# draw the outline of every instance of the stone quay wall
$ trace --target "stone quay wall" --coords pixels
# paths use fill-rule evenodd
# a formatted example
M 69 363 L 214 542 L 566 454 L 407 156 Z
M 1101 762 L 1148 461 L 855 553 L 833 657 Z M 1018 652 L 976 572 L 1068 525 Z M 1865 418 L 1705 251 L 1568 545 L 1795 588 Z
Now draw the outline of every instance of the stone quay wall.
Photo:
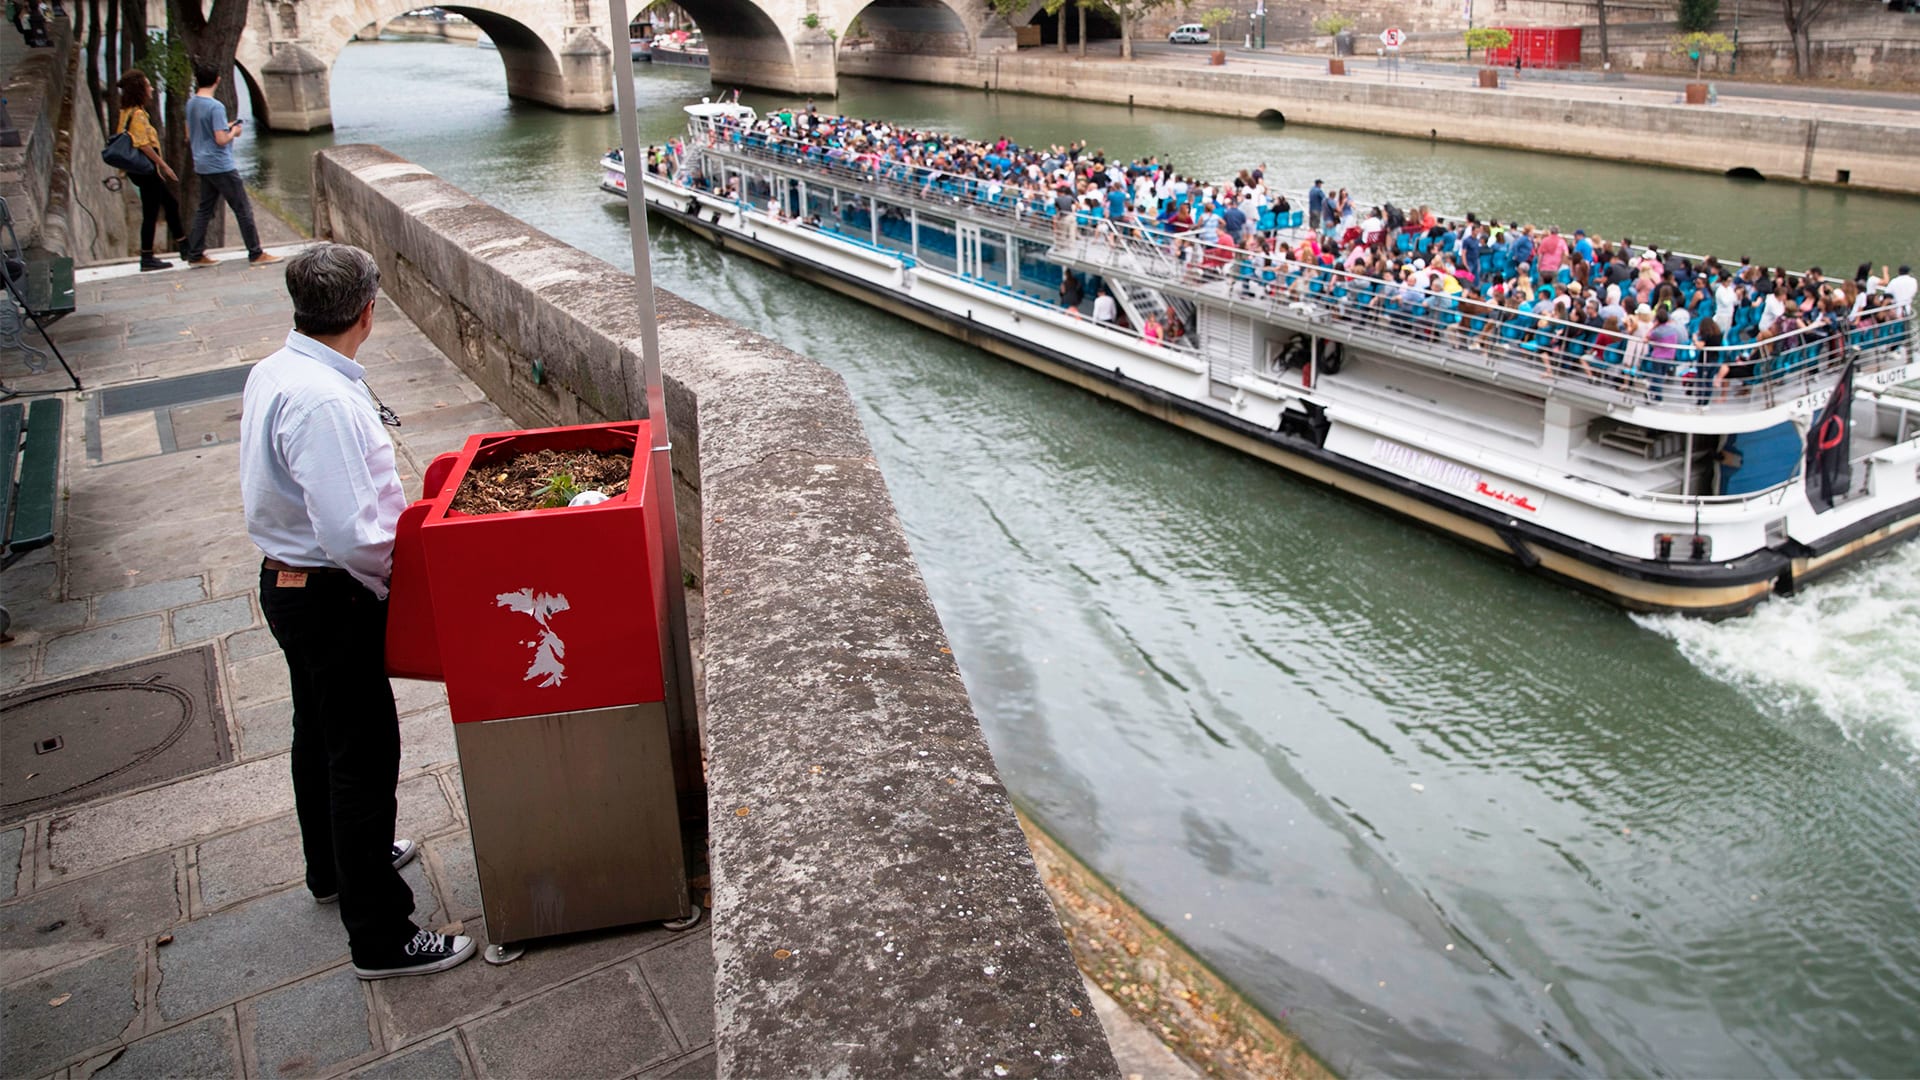
M 20 146 L 0 147 L 0 196 L 6 199 L 21 245 L 71 257 L 81 266 L 125 256 L 129 246 L 126 212 L 120 195 L 107 190 L 101 182 L 116 173 L 99 160 L 106 136 L 90 105 L 82 74 L 82 57 L 66 20 L 49 20 L 54 47 L 26 51 L 2 90 L 10 117 L 21 138 Z
M 1539 90 L 1481 90 L 1462 83 L 1457 89 L 1368 81 L 1147 62 L 1086 62 L 1030 51 L 982 58 L 902 57 L 876 52 L 842 54 L 840 73 L 1241 117 L 1273 116 L 1297 123 L 1716 172 L 1745 168 L 1771 179 L 1838 183 L 1906 194 L 1920 193 L 1920 126 L 1834 116 L 1817 119 L 1766 112 L 1764 103 L 1712 108 L 1609 101 L 1589 96 L 1561 96 Z
M 1038 875 L 846 387 L 834 372 L 663 291 L 658 323 L 688 568 L 701 596 L 704 720 L 708 759 L 717 1056 L 721 1075 L 906 1075 L 1115 1076 L 1115 1063 Z M 376 146 L 321 150 L 314 162 L 315 235 L 372 250 L 392 300 L 517 423 L 528 427 L 632 417 L 626 388 L 642 335 L 630 276 L 519 221 Z

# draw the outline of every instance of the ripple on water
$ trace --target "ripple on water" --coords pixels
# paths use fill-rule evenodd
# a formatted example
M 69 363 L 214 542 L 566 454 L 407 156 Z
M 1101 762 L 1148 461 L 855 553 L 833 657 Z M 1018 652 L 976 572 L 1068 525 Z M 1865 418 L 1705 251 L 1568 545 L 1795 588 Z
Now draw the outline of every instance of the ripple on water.
M 1920 761 L 1920 646 L 1920 544 L 1907 543 L 1901 549 L 1844 572 L 1794 596 L 1772 598 L 1746 618 L 1713 623 L 1677 616 L 1635 616 L 1635 622 L 1672 640 L 1687 659 L 1702 670 L 1741 689 L 1766 710 L 1784 718 L 1812 712 L 1835 725 L 1852 740 L 1878 742 L 1891 732 L 1905 740 L 1908 761 Z

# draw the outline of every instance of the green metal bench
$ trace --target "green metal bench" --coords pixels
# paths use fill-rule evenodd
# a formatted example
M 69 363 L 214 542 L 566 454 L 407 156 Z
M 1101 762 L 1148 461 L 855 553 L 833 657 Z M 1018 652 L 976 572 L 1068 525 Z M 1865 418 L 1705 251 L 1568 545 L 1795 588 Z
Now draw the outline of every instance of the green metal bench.
M 70 389 L 81 390 L 81 382 L 49 336 L 45 327 L 75 310 L 76 302 L 73 259 L 45 253 L 27 253 L 20 243 L 6 199 L 0 198 L 0 281 L 4 282 L 5 297 L 0 299 L 0 355 L 17 353 L 25 358 L 29 372 L 38 374 L 49 369 L 47 351 L 61 364 L 71 382 Z M 25 336 L 29 325 L 37 329 L 46 349 L 30 344 Z M 13 396 L 13 392 L 0 384 L 0 399 Z
M 44 398 L 27 405 L 20 403 L 0 403 L 0 460 L 4 461 L 4 483 L 0 483 L 0 553 L 0 571 L 13 564 L 22 555 L 52 543 L 58 495 L 58 473 L 63 402 L 56 398 Z M 5 640 L 12 616 L 0 605 L 0 640 Z

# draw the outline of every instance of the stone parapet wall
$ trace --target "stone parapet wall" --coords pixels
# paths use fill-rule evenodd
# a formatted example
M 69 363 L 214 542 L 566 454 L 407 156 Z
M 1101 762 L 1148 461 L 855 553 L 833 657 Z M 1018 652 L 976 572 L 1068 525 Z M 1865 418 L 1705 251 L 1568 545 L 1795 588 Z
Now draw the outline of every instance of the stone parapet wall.
M 22 146 L 0 148 L 0 196 L 6 199 L 21 244 L 71 258 L 80 266 L 124 257 L 129 251 L 125 208 L 120 194 L 109 191 L 101 181 L 118 174 L 99 160 L 105 137 L 81 76 L 82 55 L 65 20 L 49 21 L 54 47 L 28 51 L 17 64 L 3 91 L 10 117 L 21 136 Z
M 1719 172 L 1745 167 L 1771 178 L 1833 183 L 1844 171 L 1851 185 L 1909 194 L 1920 193 L 1920 126 L 1855 119 L 1842 115 L 1815 120 L 1763 112 L 1764 106 L 1705 108 L 1559 96 L 1541 91 L 1476 90 L 1464 83 L 1456 90 L 1359 80 L 1141 62 L 1077 62 L 1042 50 L 975 60 L 866 53 L 843 55 L 841 73 L 1251 118 L 1275 115 L 1287 122 Z
M 971 708 L 953 658 L 845 386 L 833 372 L 679 298 L 659 293 L 660 338 L 676 473 L 704 611 L 702 642 L 711 835 L 716 1046 L 722 1076 L 859 1075 L 1114 1076 L 1115 1065 Z M 641 335 L 631 277 L 511 217 L 375 146 L 342 146 L 319 152 L 314 163 L 315 235 L 369 248 L 382 266 L 384 290 L 516 423 L 531 426 L 632 416 L 626 389 Z

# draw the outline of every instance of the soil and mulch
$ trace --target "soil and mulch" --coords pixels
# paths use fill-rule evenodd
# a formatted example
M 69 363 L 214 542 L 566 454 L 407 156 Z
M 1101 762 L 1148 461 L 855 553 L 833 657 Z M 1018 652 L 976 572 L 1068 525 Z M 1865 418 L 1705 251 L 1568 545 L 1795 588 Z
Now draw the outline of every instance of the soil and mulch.
M 1276 1078 L 1280 1080 L 1331 1080 L 1333 1074 L 1274 1020 L 1263 1014 L 1163 929 L 1150 920 L 1021 813 L 1020 822 L 1075 959 L 1082 971 L 1178 1055 L 1212 1078 Z
M 600 491 L 611 497 L 625 493 L 633 467 L 632 454 L 585 450 L 559 451 L 547 449 L 476 464 L 463 479 L 450 507 L 453 511 L 471 515 L 495 514 L 567 505 L 559 496 L 567 486 L 576 491 Z

